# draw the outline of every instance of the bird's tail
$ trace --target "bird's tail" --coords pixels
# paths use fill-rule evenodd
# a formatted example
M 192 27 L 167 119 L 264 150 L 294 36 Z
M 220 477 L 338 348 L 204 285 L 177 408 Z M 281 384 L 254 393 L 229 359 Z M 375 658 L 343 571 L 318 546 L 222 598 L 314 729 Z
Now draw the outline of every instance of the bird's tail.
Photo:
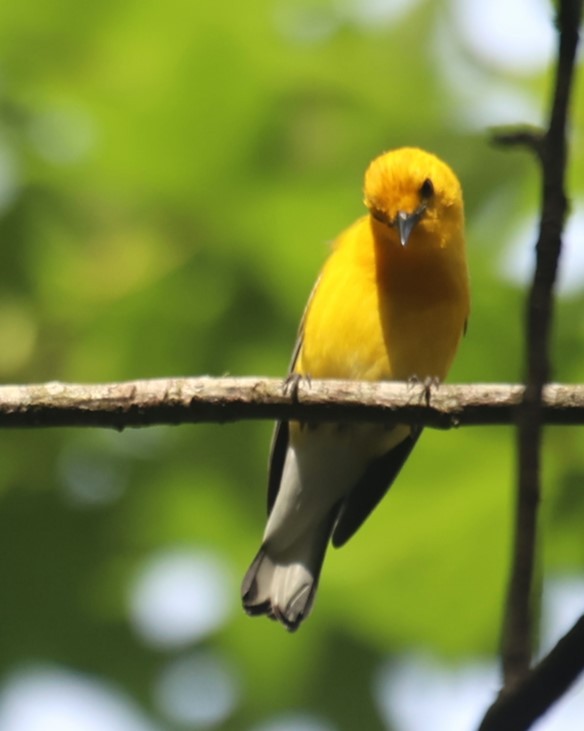
M 269 541 L 263 544 L 242 581 L 242 601 L 245 611 L 251 615 L 266 615 L 281 622 L 289 630 L 294 632 L 308 615 L 314 601 L 321 569 L 336 512 L 325 521 L 302 536 L 293 544 L 284 551 L 276 551 Z

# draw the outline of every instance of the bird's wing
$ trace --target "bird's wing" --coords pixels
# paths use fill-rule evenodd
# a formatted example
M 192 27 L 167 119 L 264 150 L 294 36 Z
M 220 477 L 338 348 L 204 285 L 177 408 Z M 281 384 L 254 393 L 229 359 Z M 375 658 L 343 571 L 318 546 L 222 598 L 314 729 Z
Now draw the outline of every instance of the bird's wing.
M 403 465 L 420 436 L 422 429 L 414 427 L 409 435 L 384 455 L 371 462 L 364 473 L 343 502 L 340 511 L 332 536 L 333 546 L 339 547 L 346 543 L 359 528 L 381 500 L 397 476 Z
M 288 441 L 289 433 L 288 422 L 284 421 L 280 421 L 276 423 L 273 433 L 270 449 L 268 475 L 268 485 L 267 504 L 268 516 L 271 512 L 279 490 L 286 455 L 288 447 Z
M 277 496 L 279 489 L 286 454 L 288 447 L 288 439 L 289 435 L 288 422 L 278 421 L 275 426 L 270 447 L 268 469 L 268 489 L 267 502 L 268 514 L 270 513 Z M 308 310 L 320 281 L 320 274 L 312 289 L 302 315 L 289 367 L 289 375 L 293 374 L 300 351 L 302 347 L 304 331 L 304 326 Z

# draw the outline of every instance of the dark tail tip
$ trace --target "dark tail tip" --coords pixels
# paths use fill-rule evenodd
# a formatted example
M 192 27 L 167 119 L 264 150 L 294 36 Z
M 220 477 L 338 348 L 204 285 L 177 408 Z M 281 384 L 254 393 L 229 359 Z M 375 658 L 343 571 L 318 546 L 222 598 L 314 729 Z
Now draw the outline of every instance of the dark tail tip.
M 317 583 L 312 581 L 303 585 L 289 601 L 282 607 L 275 602 L 273 597 L 274 589 L 273 583 L 275 569 L 278 567 L 262 547 L 254 559 L 244 577 L 241 587 L 241 594 L 243 609 L 250 616 L 266 615 L 270 619 L 279 621 L 290 633 L 296 631 L 309 612 L 312 605 Z
M 259 592 L 257 575 L 264 556 L 264 550 L 261 548 L 244 576 L 241 587 L 241 595 L 243 607 L 248 614 L 260 614 L 266 612 L 258 610 L 260 606 L 267 602 L 258 601 L 258 594 Z

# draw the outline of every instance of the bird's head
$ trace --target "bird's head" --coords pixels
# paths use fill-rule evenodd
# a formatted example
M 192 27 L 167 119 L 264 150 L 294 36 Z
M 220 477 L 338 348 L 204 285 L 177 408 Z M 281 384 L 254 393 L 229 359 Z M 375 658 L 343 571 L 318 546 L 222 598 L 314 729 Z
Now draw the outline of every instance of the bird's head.
M 364 191 L 365 202 L 376 227 L 382 232 L 396 238 L 404 248 L 413 238 L 414 231 L 427 233 L 425 238 L 441 248 L 447 245 L 454 232 L 462 232 L 464 221 L 462 194 L 459 181 L 450 168 L 436 156 L 417 148 L 401 148 L 383 154 L 373 161 L 366 172 Z

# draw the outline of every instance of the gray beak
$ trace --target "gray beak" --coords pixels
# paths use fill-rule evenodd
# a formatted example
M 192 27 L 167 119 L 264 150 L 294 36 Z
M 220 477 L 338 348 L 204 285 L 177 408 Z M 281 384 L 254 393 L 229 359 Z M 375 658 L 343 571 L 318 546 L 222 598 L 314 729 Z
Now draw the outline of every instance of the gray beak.
M 425 210 L 425 206 L 421 206 L 412 213 L 408 213 L 401 211 L 399 211 L 396 217 L 395 225 L 397 226 L 399 233 L 401 245 L 404 247 L 406 246 L 413 230 L 421 218 Z

